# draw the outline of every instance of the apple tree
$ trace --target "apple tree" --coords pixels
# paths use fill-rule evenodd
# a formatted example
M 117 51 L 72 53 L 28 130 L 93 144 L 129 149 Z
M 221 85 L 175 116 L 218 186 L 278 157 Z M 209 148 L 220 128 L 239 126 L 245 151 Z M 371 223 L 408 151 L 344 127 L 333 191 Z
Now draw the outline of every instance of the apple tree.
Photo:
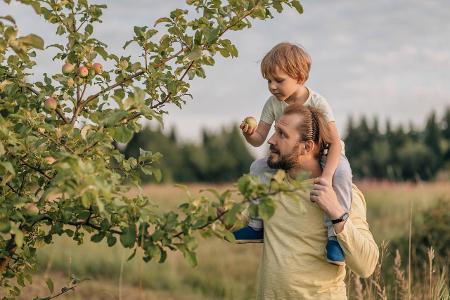
M 141 119 L 161 121 L 168 105 L 182 106 L 189 97 L 189 81 L 196 77 L 205 78 L 204 66 L 214 65 L 216 55 L 235 57 L 239 54 L 234 44 L 226 37 L 226 33 L 251 27 L 251 22 L 256 19 L 265 20 L 291 6 L 301 13 L 302 8 L 298 0 L 187 0 L 190 10 L 174 9 L 168 16 L 157 19 L 154 24 L 134 27 L 134 36 L 124 43 L 124 49 L 131 45 L 140 49 L 141 55 L 137 57 L 117 55 L 109 51 L 105 43 L 95 38 L 94 29 L 107 5 L 91 4 L 86 0 L 16 0 L 29 7 L 45 21 L 54 25 L 56 35 L 64 40 L 63 44 L 46 44 L 40 36 L 32 33 L 22 34 L 11 15 L 0 16 L 0 283 L 6 299 L 12 299 L 20 294 L 20 289 L 32 280 L 31 274 L 36 271 L 36 252 L 42 245 L 51 243 L 55 235 L 66 235 L 77 243 L 106 241 L 109 246 L 119 243 L 130 250 L 130 259 L 141 248 L 143 261 L 156 260 L 163 263 L 168 251 L 180 251 L 195 266 L 196 234 L 233 238 L 227 228 L 241 218 L 241 213 L 245 208 L 266 218 L 274 214 L 273 196 L 278 192 L 288 193 L 292 190 L 284 184 L 280 172 L 269 187 L 259 184 L 255 178 L 245 175 L 237 183 L 238 189 L 191 196 L 187 193 L 185 202 L 176 211 L 158 212 L 149 197 L 139 193 L 134 196 L 128 192 L 133 188 L 139 190 L 139 173 L 152 174 L 157 180 L 162 175 L 156 164 L 163 155 L 142 150 L 139 157 L 126 159 L 117 148 L 117 143 L 127 143 L 135 132 L 141 130 Z M 56 74 L 34 74 L 33 69 L 40 62 L 35 58 L 43 52 L 53 53 L 53 61 L 62 70 Z M 248 200 L 261 197 L 261 203 L 258 207 Z M 8 5 L 12 0 L 4 0 Z

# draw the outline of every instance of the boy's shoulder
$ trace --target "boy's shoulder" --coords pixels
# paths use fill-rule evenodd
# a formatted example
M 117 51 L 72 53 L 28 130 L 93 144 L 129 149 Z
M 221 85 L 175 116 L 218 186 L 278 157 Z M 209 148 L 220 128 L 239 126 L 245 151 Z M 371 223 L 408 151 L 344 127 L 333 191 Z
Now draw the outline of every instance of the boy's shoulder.
M 310 95 L 309 99 L 313 102 L 315 103 L 320 102 L 328 102 L 326 98 L 322 95 L 308 87 L 307 87 L 309 91 Z

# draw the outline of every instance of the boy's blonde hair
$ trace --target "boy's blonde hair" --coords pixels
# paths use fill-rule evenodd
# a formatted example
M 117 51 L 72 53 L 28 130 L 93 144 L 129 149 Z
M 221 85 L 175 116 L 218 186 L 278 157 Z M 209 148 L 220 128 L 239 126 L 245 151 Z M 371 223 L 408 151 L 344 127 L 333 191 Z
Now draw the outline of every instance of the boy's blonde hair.
M 297 80 L 301 83 L 303 83 L 308 79 L 311 66 L 311 59 L 309 55 L 302 47 L 286 42 L 275 45 L 266 55 L 265 55 L 261 63 L 261 70 L 263 77 L 267 79 L 268 76 L 275 73 L 276 68 L 287 74 L 292 78 Z

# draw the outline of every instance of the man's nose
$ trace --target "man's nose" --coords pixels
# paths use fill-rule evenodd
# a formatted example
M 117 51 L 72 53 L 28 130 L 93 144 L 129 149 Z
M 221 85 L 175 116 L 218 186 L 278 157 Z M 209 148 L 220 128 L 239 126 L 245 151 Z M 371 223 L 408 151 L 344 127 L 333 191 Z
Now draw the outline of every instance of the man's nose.
M 275 134 L 272 134 L 272 135 L 267 142 L 269 145 L 274 145 L 275 143 Z

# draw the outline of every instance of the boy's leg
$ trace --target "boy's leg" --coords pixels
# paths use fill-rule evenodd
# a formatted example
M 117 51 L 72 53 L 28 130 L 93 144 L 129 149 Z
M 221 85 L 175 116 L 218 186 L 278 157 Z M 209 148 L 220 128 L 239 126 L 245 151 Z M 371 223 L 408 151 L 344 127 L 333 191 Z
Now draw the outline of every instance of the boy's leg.
M 339 163 L 333 177 L 333 189 L 342 208 L 348 213 L 350 209 L 352 201 L 352 173 L 350 165 L 346 157 L 342 155 Z M 327 230 L 328 237 L 327 248 L 327 260 L 331 263 L 340 265 L 344 264 L 344 255 L 335 235 L 333 225 L 330 219 L 325 214 L 324 219 Z M 325 166 L 325 159 L 322 159 L 321 164 Z
M 259 218 L 251 217 L 250 216 L 248 225 L 234 232 L 233 233 L 236 240 L 240 242 L 262 242 L 264 234 L 263 229 L 263 220 Z M 267 164 L 267 158 L 263 158 L 255 161 L 251 164 L 250 169 L 250 175 L 259 177 L 261 183 L 265 184 L 269 182 L 270 176 L 271 174 L 275 173 L 276 170 L 270 168 Z M 259 199 L 255 199 L 253 203 L 259 203 Z

